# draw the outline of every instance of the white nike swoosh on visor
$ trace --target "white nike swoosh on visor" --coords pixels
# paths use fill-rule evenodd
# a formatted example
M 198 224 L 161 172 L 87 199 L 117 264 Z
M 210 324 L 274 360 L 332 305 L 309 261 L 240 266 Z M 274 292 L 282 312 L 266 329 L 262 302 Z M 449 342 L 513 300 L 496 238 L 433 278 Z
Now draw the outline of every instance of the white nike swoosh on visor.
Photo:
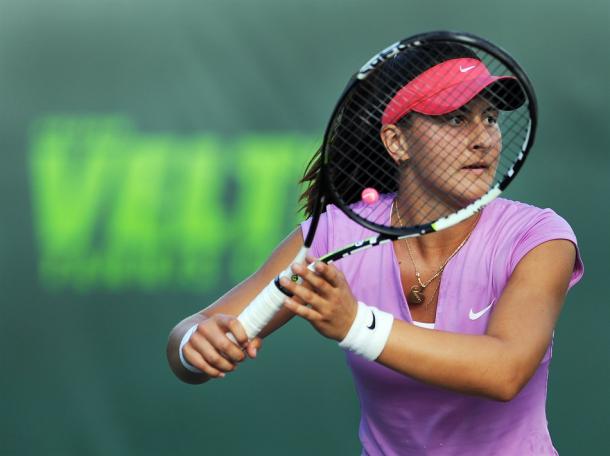
M 467 72 L 473 69 L 474 67 L 475 69 L 475 65 L 471 66 L 470 66 L 463 68 L 464 67 L 460 66 L 460 72 L 465 73 L 463 72 Z
M 495 298 L 488 306 L 478 312 L 475 313 L 472 309 L 473 308 L 470 309 L 469 316 L 470 320 L 476 320 L 482 316 L 488 311 L 490 310 L 495 301 Z

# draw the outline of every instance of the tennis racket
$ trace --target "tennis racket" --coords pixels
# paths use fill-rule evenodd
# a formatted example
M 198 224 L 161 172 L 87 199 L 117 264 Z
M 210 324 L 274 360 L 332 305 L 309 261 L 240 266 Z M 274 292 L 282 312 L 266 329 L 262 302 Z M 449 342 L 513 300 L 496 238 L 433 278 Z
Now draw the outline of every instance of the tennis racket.
M 393 44 L 369 60 L 349 81 L 332 112 L 318 157 L 312 168 L 317 180 L 316 199 L 311 208 L 312 220 L 302 248 L 292 263 L 303 262 L 313 241 L 320 216 L 328 203 L 334 204 L 352 220 L 378 234 L 324 255 L 320 260 L 329 263 L 363 250 L 398 239 L 423 235 L 450 227 L 470 217 L 499 195 L 517 175 L 534 142 L 537 120 L 537 106 L 534 92 L 526 73 L 508 53 L 484 39 L 470 34 L 441 31 L 416 35 Z M 269 284 L 237 317 L 250 339 L 258 335 L 279 309 L 290 292 L 282 288 L 278 280 L 285 275 L 296 281 L 301 280 L 288 268 Z

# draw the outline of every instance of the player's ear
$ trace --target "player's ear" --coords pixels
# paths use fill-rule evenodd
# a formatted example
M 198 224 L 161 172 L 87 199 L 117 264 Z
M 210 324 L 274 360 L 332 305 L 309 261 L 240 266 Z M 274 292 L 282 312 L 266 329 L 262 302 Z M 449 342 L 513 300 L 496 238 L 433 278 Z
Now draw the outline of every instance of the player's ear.
M 406 138 L 402 130 L 394 124 L 383 125 L 380 133 L 381 139 L 385 147 L 389 154 L 396 163 L 400 165 L 407 161 L 409 158 Z

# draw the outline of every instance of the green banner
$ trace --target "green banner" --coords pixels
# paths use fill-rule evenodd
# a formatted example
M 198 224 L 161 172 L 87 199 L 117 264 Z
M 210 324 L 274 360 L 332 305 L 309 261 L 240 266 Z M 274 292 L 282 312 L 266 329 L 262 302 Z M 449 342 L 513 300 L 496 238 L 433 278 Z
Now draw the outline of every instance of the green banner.
M 140 289 L 150 291 L 167 289 L 209 292 L 215 290 L 221 280 L 233 282 L 241 280 L 263 261 L 281 238 L 298 224 L 301 218 L 296 212 L 299 188 L 297 182 L 316 146 L 314 138 L 297 134 L 247 134 L 228 139 L 212 134 L 178 135 L 140 132 L 126 117 L 50 117 L 39 120 L 31 130 L 30 163 L 36 237 L 38 241 L 40 279 L 48 290 L 74 289 L 80 291 Z M 222 271 L 228 271 L 229 277 L 221 277 Z

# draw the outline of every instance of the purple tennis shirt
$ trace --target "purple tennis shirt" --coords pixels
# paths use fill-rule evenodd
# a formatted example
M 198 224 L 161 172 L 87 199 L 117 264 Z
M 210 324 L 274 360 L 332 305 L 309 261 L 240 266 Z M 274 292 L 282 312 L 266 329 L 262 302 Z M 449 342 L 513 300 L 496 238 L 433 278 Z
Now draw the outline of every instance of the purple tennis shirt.
M 531 380 L 512 401 L 502 402 L 462 394 L 426 384 L 348 352 L 347 361 L 353 375 L 361 407 L 359 435 L 364 455 L 487 455 L 516 456 L 557 454 L 549 434 L 545 409 L 548 372 L 552 350 L 552 342 Z M 539 244 L 554 239 L 568 239 L 576 245 L 576 237 L 567 222 L 550 209 L 541 209 L 521 203 L 499 198 L 483 209 L 481 217 L 469 240 L 447 265 L 442 275 L 434 330 L 471 334 L 484 334 L 495 303 L 500 296 L 520 259 Z M 388 243 L 351 256 L 336 263 L 347 279 L 356 298 L 391 314 L 398 319 L 412 323 L 392 243 Z M 336 207 L 329 205 L 319 224 L 311 252 L 316 257 L 375 234 L 351 220 Z M 375 210 L 385 211 L 389 220 L 393 194 L 381 197 Z M 583 276 L 583 266 L 579 255 L 570 282 L 570 288 Z M 302 223 L 303 234 L 307 233 L 310 221 Z M 364 209 L 359 202 L 354 207 L 356 211 Z

